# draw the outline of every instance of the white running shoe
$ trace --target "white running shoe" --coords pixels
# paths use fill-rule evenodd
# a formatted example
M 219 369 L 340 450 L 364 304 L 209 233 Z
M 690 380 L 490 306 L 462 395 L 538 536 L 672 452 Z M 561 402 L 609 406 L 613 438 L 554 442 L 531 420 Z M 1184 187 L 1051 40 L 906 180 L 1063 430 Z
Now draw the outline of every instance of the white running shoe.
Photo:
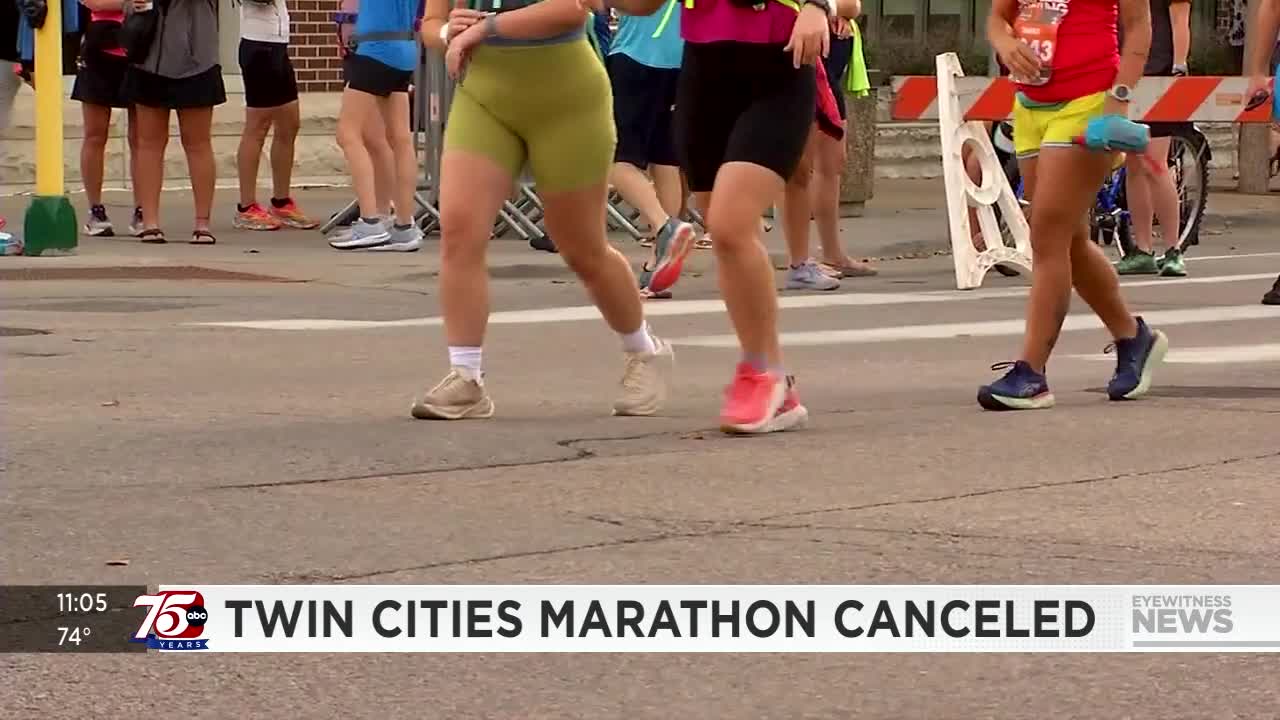
M 788 272 L 785 288 L 789 290 L 807 290 L 830 291 L 840 288 L 840 281 L 823 272 L 819 266 L 812 260 L 807 260 L 797 267 L 792 267 Z
M 401 230 L 393 227 L 390 231 L 388 240 L 383 244 L 368 248 L 372 252 L 414 252 L 420 249 L 422 242 L 423 235 L 419 227 L 412 225 L 408 228 Z
M 387 243 L 391 236 L 385 224 L 380 221 L 372 223 L 365 222 L 363 219 L 359 219 L 351 225 L 351 236 L 345 240 L 333 240 L 329 242 L 330 246 L 339 250 L 360 250 L 373 248 Z
M 671 345 L 654 335 L 655 351 L 651 353 L 625 353 L 625 366 L 621 384 L 622 393 L 613 404 L 613 414 L 619 416 L 649 416 L 658 412 L 666 400 L 669 381 L 674 365 L 674 354 Z

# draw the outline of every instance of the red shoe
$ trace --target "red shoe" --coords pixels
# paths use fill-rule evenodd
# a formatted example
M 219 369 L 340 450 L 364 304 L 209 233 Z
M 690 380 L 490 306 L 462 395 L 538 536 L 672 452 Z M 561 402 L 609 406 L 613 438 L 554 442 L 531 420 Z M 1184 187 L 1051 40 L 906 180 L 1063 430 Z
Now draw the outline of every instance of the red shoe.
M 731 434 L 746 434 L 773 432 L 776 417 L 783 406 L 787 396 L 788 386 L 786 378 L 767 371 L 761 372 L 746 363 L 739 363 L 733 381 L 726 390 L 720 421 L 722 431 Z

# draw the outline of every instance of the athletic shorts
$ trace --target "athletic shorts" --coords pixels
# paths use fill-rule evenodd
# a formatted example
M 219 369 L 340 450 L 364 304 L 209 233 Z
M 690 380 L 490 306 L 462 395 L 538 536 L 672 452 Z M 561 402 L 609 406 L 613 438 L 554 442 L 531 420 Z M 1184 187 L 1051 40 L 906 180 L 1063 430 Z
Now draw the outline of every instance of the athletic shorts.
M 678 165 L 674 143 L 673 119 L 679 70 L 656 68 L 645 65 L 624 54 L 618 53 L 609 56 L 607 60 L 613 95 L 613 109 L 617 132 L 616 161 L 629 163 L 644 170 L 649 164 L 672 166 Z
M 783 51 L 783 45 L 719 42 L 715 43 L 686 43 L 678 86 L 675 118 L 677 151 L 693 192 L 711 192 L 719 168 L 727 162 L 745 162 L 764 167 L 788 181 L 800 162 L 815 115 L 817 89 L 814 67 L 794 68 L 791 55 Z
M 239 47 L 239 64 L 242 71 L 246 107 L 251 108 L 276 108 L 298 100 L 298 90 L 294 68 L 289 57 L 287 44 L 241 39 Z
M 131 104 L 125 93 L 125 77 L 129 67 L 128 61 L 123 57 L 100 52 L 86 52 L 72 89 L 71 99 L 87 104 L 111 108 L 127 108 Z
M 123 92 L 130 103 L 148 107 L 175 110 L 204 108 L 217 106 L 226 102 L 225 87 L 220 65 L 215 65 L 203 72 L 184 78 L 169 78 L 144 71 L 131 65 L 126 73 Z
M 833 31 L 830 35 L 830 46 L 828 55 L 823 59 L 824 68 L 827 76 L 828 84 L 833 94 L 841 119 L 847 119 L 847 112 L 844 89 L 841 85 L 851 59 L 854 41 L 854 37 L 840 38 Z
M 454 92 L 445 130 L 444 151 L 462 151 L 487 157 L 506 169 L 513 179 L 519 177 L 527 165 L 540 192 L 565 192 L 605 184 L 612 166 L 616 143 L 609 78 L 584 34 L 570 40 L 550 44 L 515 46 L 482 44 L 474 50 L 466 73 Z
M 348 88 L 380 97 L 386 97 L 393 93 L 406 92 L 412 83 L 413 75 L 412 71 L 402 71 L 370 57 L 352 53 L 343 60 L 344 77 Z
M 1045 147 L 1073 147 L 1076 139 L 1084 134 L 1090 120 L 1103 114 L 1106 97 L 1106 92 L 1099 92 L 1067 102 L 1039 107 L 1028 107 L 1020 95 L 1014 104 L 1013 117 L 1015 151 L 1019 159 L 1034 157 Z

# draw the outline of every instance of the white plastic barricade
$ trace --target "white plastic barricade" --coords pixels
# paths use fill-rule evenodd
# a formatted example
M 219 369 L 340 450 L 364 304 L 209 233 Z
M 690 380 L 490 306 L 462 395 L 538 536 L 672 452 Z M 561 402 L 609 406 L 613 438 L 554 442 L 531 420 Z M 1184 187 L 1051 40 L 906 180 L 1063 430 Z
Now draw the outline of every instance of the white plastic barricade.
M 972 289 L 980 286 L 986 273 L 997 264 L 1012 264 L 1031 271 L 1031 252 L 1029 228 L 1018 200 L 1005 175 L 986 130 L 980 121 L 964 122 L 955 80 L 964 75 L 957 54 L 947 53 L 936 57 L 938 99 L 937 103 L 950 236 L 958 289 Z M 980 160 L 982 169 L 982 185 L 975 184 L 966 172 L 961 152 L 966 142 Z M 974 207 L 986 248 L 980 252 L 973 246 L 969 207 Z M 998 207 L 1013 246 L 1005 246 L 1000 220 L 994 211 Z

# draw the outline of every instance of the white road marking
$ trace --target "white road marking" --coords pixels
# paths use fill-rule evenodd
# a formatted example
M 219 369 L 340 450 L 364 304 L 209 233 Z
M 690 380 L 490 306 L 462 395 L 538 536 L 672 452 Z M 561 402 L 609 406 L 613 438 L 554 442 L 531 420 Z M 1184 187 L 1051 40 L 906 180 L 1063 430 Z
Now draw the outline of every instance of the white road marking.
M 913 325 L 845 330 L 834 330 L 782 333 L 780 340 L 785 347 L 875 343 L 911 340 L 1020 335 L 1024 330 L 1024 320 L 1011 320 Z M 1145 319 L 1155 327 L 1270 318 L 1280 322 L 1280 311 L 1268 306 L 1258 305 L 1241 305 L 1152 312 L 1144 314 Z M 717 348 L 738 348 L 737 336 L 731 334 L 668 338 L 675 345 Z M 1070 331 L 1102 328 L 1101 322 L 1092 313 L 1069 315 L 1062 330 Z
M 1200 256 L 1193 254 L 1186 256 L 1188 264 L 1192 264 L 1204 261 L 1213 261 L 1243 258 L 1270 257 L 1280 256 L 1280 252 L 1263 252 L 1259 253 L 1245 253 L 1230 255 Z
M 1165 363 L 1202 364 L 1252 363 L 1280 362 L 1280 344 L 1260 344 L 1256 345 L 1218 346 L 1177 349 L 1170 350 L 1165 359 Z M 1091 355 L 1074 355 L 1068 356 L 1076 359 L 1095 360 L 1114 362 L 1114 358 L 1093 354 Z
M 1030 288 L 1026 286 L 991 288 L 968 291 L 928 291 L 909 293 L 868 293 L 785 295 L 778 298 L 781 309 L 799 309 L 944 303 L 1025 296 Z M 295 319 L 187 323 L 196 326 L 286 331 L 355 330 L 385 328 L 434 327 L 443 325 L 441 316 L 390 320 Z M 542 308 L 529 310 L 495 312 L 490 315 L 489 324 L 532 324 L 598 320 L 600 316 L 596 307 L 587 305 Z M 722 300 L 663 301 L 647 303 L 645 308 L 646 317 L 661 317 L 718 314 L 726 311 Z M 1272 273 L 1252 274 L 1151 279 L 1123 282 L 1124 287 L 1171 286 L 1181 284 L 1209 284 L 1247 282 L 1275 279 Z

